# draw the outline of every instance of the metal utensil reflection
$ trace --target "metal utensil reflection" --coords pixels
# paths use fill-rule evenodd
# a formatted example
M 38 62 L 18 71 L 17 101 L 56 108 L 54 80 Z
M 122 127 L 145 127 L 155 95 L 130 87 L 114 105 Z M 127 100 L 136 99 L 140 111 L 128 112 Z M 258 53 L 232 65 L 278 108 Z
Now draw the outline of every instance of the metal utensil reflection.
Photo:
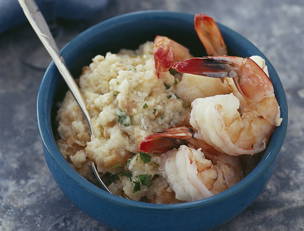
M 83 113 L 88 124 L 90 135 L 91 133 L 91 139 L 94 135 L 94 131 L 92 127 L 91 119 L 86 107 L 85 102 L 78 87 L 71 74 L 65 65 L 63 57 L 59 55 L 59 50 L 54 39 L 46 22 L 45 19 L 39 9 L 34 0 L 19 0 L 19 4 L 20 4 L 28 20 L 44 46 L 53 60 L 58 69 L 68 86 Z M 90 164 L 93 173 L 97 180 L 104 189 L 110 193 L 112 193 L 102 180 L 99 175 L 98 171 L 94 162 L 92 161 Z

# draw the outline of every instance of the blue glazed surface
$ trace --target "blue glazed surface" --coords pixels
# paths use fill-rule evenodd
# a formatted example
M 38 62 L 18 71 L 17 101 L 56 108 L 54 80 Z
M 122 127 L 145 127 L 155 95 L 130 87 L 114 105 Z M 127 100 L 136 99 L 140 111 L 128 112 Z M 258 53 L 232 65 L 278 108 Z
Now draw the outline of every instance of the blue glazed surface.
M 199 230 L 208 229 L 225 222 L 238 214 L 252 202 L 263 189 L 265 184 L 269 178 L 276 158 L 284 139 L 287 125 L 287 106 L 283 88 L 276 72 L 268 60 L 266 60 L 281 109 L 281 115 L 283 119 L 282 125 L 276 129 L 272 137 L 261 161 L 254 170 L 239 183 L 224 192 L 204 200 L 186 203 L 170 205 L 158 205 L 132 201 L 108 194 L 78 175 L 76 171 L 64 160 L 57 147 L 54 137 L 54 116 L 57 110 L 56 103 L 62 99 L 66 88 L 56 68 L 51 64 L 45 74 L 38 93 L 37 112 L 39 129 L 44 144 L 46 160 L 51 171 L 62 190 L 75 204 L 97 220 L 112 227 L 123 230 L 165 230 L 169 229 L 180 230 Z M 103 54 L 108 51 L 115 52 L 122 48 L 135 48 L 140 44 L 148 40 L 153 40 L 154 36 L 158 34 L 166 35 L 187 46 L 195 56 L 203 55 L 204 51 L 193 30 L 193 15 L 169 12 L 142 12 L 116 17 L 99 24 L 82 33 L 73 40 L 61 51 L 69 68 L 74 76 L 78 76 L 82 67 L 90 62 L 91 58 L 98 54 Z M 224 26 L 219 25 L 229 49 L 229 54 L 241 56 L 259 55 L 265 57 L 254 45 L 237 33 Z

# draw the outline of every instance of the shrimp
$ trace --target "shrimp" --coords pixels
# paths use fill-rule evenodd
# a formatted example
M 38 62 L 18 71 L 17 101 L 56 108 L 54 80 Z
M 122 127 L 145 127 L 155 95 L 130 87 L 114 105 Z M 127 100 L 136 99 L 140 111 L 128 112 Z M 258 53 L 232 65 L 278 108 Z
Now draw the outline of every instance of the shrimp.
M 188 49 L 180 44 L 164 36 L 156 36 L 155 40 L 154 41 L 154 47 L 153 52 L 154 54 L 155 68 L 157 76 L 160 77 L 161 72 L 167 72 L 170 68 L 174 62 L 181 61 L 188 59 L 192 57 L 190 54 Z
M 165 178 L 174 192 L 176 199 L 183 201 L 192 201 L 202 199 L 223 191 L 238 182 L 243 176 L 238 159 L 230 156 L 223 158 L 222 154 L 212 158 L 216 161 L 208 160 L 200 149 L 197 150 L 183 145 L 181 145 L 178 150 L 174 149 L 166 153 L 161 156 L 162 160 L 161 163 L 162 173 Z M 225 158 L 229 158 L 228 162 Z
M 243 172 L 240 161 L 238 157 L 230 156 L 219 152 L 211 146 L 203 141 L 195 138 L 193 130 L 188 127 L 178 127 L 168 129 L 163 132 L 153 134 L 145 138 L 143 142 L 140 145 L 139 150 L 144 152 L 157 153 L 162 153 L 161 157 L 163 161 L 163 175 L 167 180 L 175 193 L 177 200 L 186 200 L 186 201 L 204 198 L 223 191 L 230 187 L 242 179 L 243 175 Z M 186 171 L 182 171 L 183 166 L 178 162 L 178 158 L 182 158 L 190 160 L 191 165 L 194 170 Z M 194 197 L 192 187 L 198 184 L 200 191 L 195 191 Z M 186 192 L 183 194 L 179 194 L 184 187 L 186 188 Z M 177 170 L 177 166 L 179 166 L 179 174 L 173 172 Z M 193 148 L 183 145 L 183 143 L 193 147 Z M 195 184 L 190 187 L 186 184 Z M 193 175 L 193 171 L 199 173 Z M 177 182 L 183 182 L 182 186 Z M 205 169 L 202 162 L 206 164 Z M 189 179 L 189 183 L 184 179 Z M 184 163 L 189 164 L 186 160 Z
M 227 81 L 223 81 L 223 79 L 213 78 L 208 77 L 200 75 L 196 75 L 185 73 L 182 76 L 182 80 L 178 84 L 176 88 L 176 94 L 182 99 L 189 105 L 190 105 L 193 100 L 197 98 L 202 98 L 215 95 L 222 94 L 227 94 L 233 92 Z M 251 59 L 262 68 L 265 73 L 269 76 L 268 70 L 264 59 L 259 56 L 251 56 L 250 59 Z
M 153 49 L 155 65 L 156 75 L 160 78 L 161 72 L 168 72 L 174 62 L 182 61 L 188 59 L 192 57 L 188 49 L 182 45 L 172 40 L 165 36 L 159 36 L 159 35 L 155 37 L 154 44 L 154 49 Z M 205 48 L 208 55 L 227 55 L 227 49 L 224 40 L 220 31 L 215 21 L 210 17 L 206 15 L 202 14 L 195 14 L 194 20 L 195 30 L 198 36 Z
M 179 83 L 176 88 L 176 94 L 182 99 L 189 105 L 190 105 L 193 100 L 197 98 L 201 98 L 215 95 L 220 94 L 226 94 L 231 92 L 231 90 L 225 81 L 221 81 L 220 79 L 211 78 L 200 76 L 184 73 L 182 79 Z M 228 52 L 222 35 L 216 23 L 213 18 L 204 14 L 196 14 L 194 18 L 194 22 L 195 30 L 198 36 L 205 48 L 207 54 L 211 56 L 216 55 L 227 55 Z
M 191 73 L 207 75 L 220 78 L 228 76 L 233 76 L 233 78 L 224 78 L 231 88 L 232 93 L 223 95 L 219 95 L 196 99 L 192 103 L 192 109 L 190 115 L 190 125 L 192 129 L 186 127 L 172 128 L 161 133 L 152 134 L 144 139 L 141 143 L 139 149 L 143 151 L 154 153 L 159 153 L 167 151 L 179 145 L 184 141 L 194 140 L 194 139 L 203 141 L 218 151 L 231 155 L 255 154 L 264 150 L 271 134 L 275 127 L 281 125 L 280 109 L 277 101 L 275 97 L 272 84 L 266 73 L 268 73 L 264 62 L 260 59 L 254 58 L 260 63 L 261 68 L 250 58 L 231 57 L 226 56 L 224 57 L 218 57 L 196 58 L 175 64 L 174 67 L 179 71 Z
M 190 118 L 190 123 L 192 127 L 196 132 L 195 137 L 204 141 L 219 151 L 231 155 L 253 154 L 258 153 L 264 150 L 268 140 L 275 127 L 280 125 L 281 122 L 279 105 L 275 97 L 274 90 L 271 81 L 263 70 L 250 58 L 246 58 L 227 56 L 210 57 L 201 58 L 195 58 L 174 64 L 173 68 L 180 72 L 201 75 L 218 78 L 224 78 L 232 89 L 232 94 L 219 95 L 196 99 L 192 103 L 192 108 Z
M 176 88 L 176 95 L 184 101 L 187 105 L 191 105 L 192 101 L 196 99 L 197 98 L 202 98 L 210 96 L 212 96 L 220 94 L 227 94 L 231 92 L 231 89 L 227 83 L 228 82 L 222 81 L 219 79 L 195 75 L 184 73 L 181 80 L 177 85 Z
M 213 56 L 227 55 L 227 48 L 221 33 L 216 23 L 213 18 L 207 15 L 203 14 L 196 14 L 194 18 L 194 22 L 195 30 L 200 40 L 204 46 L 208 55 Z

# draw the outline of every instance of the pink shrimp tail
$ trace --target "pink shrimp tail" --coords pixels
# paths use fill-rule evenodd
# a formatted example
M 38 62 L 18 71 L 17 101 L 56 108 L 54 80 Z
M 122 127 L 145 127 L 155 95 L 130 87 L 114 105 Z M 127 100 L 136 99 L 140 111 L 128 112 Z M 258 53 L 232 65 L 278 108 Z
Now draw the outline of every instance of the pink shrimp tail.
M 153 134 L 144 138 L 144 140 L 140 143 L 139 147 L 139 151 L 142 152 L 152 153 L 156 154 L 160 154 L 168 151 L 177 146 L 181 143 L 180 140 L 186 140 L 192 138 L 192 132 L 189 128 L 185 127 L 178 127 L 174 128 L 171 128 L 164 131 L 165 132 L 157 133 Z
M 191 56 L 188 49 L 180 44 L 172 40 L 167 37 L 159 35 L 155 37 L 154 43 L 154 47 L 153 51 L 154 55 L 155 67 L 157 77 L 160 77 L 160 73 L 168 71 L 173 64 L 175 62 L 184 60 L 190 58 Z
M 194 23 L 195 29 L 199 38 L 203 44 L 205 48 L 208 55 L 213 56 L 223 55 L 227 55 L 227 48 L 221 33 L 216 23 L 213 18 L 207 15 L 203 14 L 196 14 L 194 19 Z

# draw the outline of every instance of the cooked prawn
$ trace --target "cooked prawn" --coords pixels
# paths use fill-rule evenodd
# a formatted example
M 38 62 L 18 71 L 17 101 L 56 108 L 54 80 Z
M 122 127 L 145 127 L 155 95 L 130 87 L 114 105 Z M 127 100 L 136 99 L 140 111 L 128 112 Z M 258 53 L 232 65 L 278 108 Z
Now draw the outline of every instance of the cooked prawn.
M 211 145 L 207 145 L 203 141 L 198 139 L 194 139 L 193 129 L 191 129 L 191 124 L 189 123 L 190 115 L 179 127 L 171 128 L 167 129 L 162 132 L 153 134 L 147 137 L 140 143 L 139 150 L 144 152 L 155 153 L 163 153 L 173 148 L 177 147 L 181 144 L 186 141 L 192 144 L 197 144 L 194 146 L 203 148 L 204 152 L 205 152 L 207 148 L 209 154 L 212 149 Z M 263 69 L 268 76 L 268 71 L 264 59 L 258 56 L 253 56 L 249 58 L 253 60 Z M 224 81 L 228 86 L 229 84 L 227 82 L 232 80 L 228 80 Z M 233 91 L 230 86 L 228 93 Z M 195 77 L 199 78 L 201 76 L 197 75 Z M 205 78 L 214 79 L 214 78 L 205 77 Z M 198 141 L 201 144 L 197 145 Z M 197 87 L 199 85 L 194 85 Z M 193 91 L 193 89 L 190 90 Z M 191 96 L 191 91 L 190 94 Z
M 195 137 L 204 141 L 218 150 L 230 155 L 255 154 L 265 149 L 268 140 L 274 128 L 280 125 L 281 121 L 280 116 L 280 109 L 276 99 L 271 81 L 266 74 L 252 59 L 248 58 L 225 56 L 210 57 L 201 58 L 195 58 L 174 64 L 173 68 L 180 72 L 207 76 L 219 78 L 224 78 L 232 89 L 233 94 L 219 95 L 197 99 L 192 102 L 192 109 L 190 119 L 190 123 L 196 132 Z
M 158 78 L 162 72 L 168 72 L 174 62 L 182 61 L 188 59 L 192 57 L 188 49 L 182 45 L 171 39 L 165 36 L 159 35 L 155 37 L 154 44 L 154 48 L 153 52 L 154 54 L 155 68 Z M 196 31 L 198 36 L 205 48 L 208 55 L 227 55 L 227 49 L 224 40 L 220 31 L 215 21 L 210 17 L 204 14 L 196 14 L 194 18 L 195 31 Z
M 189 104 L 193 101 L 190 123 L 196 131 L 195 137 L 203 140 L 216 149 L 231 155 L 252 154 L 259 152 L 265 149 L 268 140 L 275 126 L 279 126 L 281 121 L 280 116 L 280 110 L 274 94 L 272 83 L 268 77 L 268 73 L 267 68 L 263 59 L 256 56 L 250 58 L 219 56 L 217 57 L 195 58 L 173 64 L 175 65 L 170 64 L 172 68 L 184 74 L 182 80 L 176 87 L 176 94 Z M 220 31 L 215 22 L 211 17 L 201 14 L 197 14 L 194 19 L 195 29 L 206 50 L 209 55 L 227 55 L 227 49 Z M 163 146 L 156 145 L 155 140 L 143 141 L 150 148 L 152 144 L 161 151 L 168 150 L 168 147 L 176 146 L 178 142 L 163 137 L 161 141 L 163 142 Z M 220 97 L 212 98 L 204 98 L 210 96 L 221 95 L 225 94 L 224 98 Z M 172 51 L 168 52 L 173 54 L 174 46 L 170 45 Z M 204 109 L 212 107 L 214 110 L 209 111 Z M 230 105 L 223 102 L 226 100 L 232 103 Z M 178 51 L 184 50 L 178 47 Z M 215 77 L 217 78 L 209 78 L 205 76 Z M 163 42 L 162 44 L 172 44 Z M 214 116 L 219 120 L 214 120 Z M 165 70 L 169 68 L 168 64 Z M 202 122 L 201 118 L 205 118 Z
M 178 150 L 174 149 L 162 155 L 162 163 L 163 175 L 167 180 L 170 186 L 175 193 L 176 199 L 184 201 L 193 201 L 208 197 L 223 191 L 239 181 L 243 176 L 238 159 L 234 157 L 231 157 L 220 154 L 213 159 L 215 160 L 208 160 L 200 149 L 197 150 L 183 145 L 181 145 Z
M 185 73 L 176 88 L 176 94 L 188 104 L 191 104 L 192 101 L 197 98 L 201 98 L 215 95 L 220 94 L 226 94 L 231 92 L 231 90 L 227 83 L 219 79 L 211 78 L 189 74 Z M 216 23 L 213 18 L 204 14 L 196 14 L 194 18 L 194 22 L 195 30 L 207 53 L 207 54 L 211 56 L 216 55 L 227 55 L 227 49 L 222 35 Z

